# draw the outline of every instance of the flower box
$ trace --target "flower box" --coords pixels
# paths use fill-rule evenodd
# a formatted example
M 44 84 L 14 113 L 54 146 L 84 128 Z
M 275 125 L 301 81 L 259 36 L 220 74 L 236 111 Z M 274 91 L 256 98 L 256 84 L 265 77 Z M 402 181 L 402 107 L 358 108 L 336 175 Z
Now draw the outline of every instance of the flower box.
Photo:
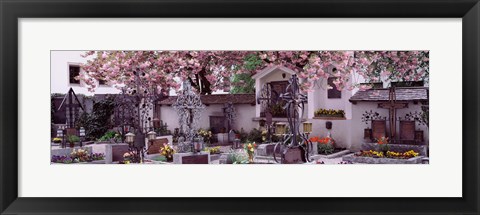
M 381 157 L 383 158 L 367 157 L 357 156 L 353 154 L 348 154 L 350 155 L 343 156 L 342 159 L 344 161 L 355 163 L 377 164 L 421 164 L 424 157 L 425 156 L 418 156 L 407 159 L 401 159 L 389 158 Z

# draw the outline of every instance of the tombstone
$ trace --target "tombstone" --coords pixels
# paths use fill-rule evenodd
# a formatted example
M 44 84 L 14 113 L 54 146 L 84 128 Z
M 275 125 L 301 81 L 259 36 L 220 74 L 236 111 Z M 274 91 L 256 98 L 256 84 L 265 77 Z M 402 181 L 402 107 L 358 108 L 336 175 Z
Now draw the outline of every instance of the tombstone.
M 127 152 L 129 152 L 129 145 L 125 143 L 120 143 L 118 144 L 106 144 L 105 157 L 106 163 L 109 163 L 123 161 L 123 155 Z
M 302 148 L 298 147 L 294 148 L 287 148 L 283 155 L 282 156 L 283 164 L 297 164 L 304 163 L 305 157 L 305 153 Z
M 204 151 L 197 153 L 175 153 L 173 156 L 173 163 L 176 164 L 209 164 L 210 162 L 210 154 L 207 152 L 202 152 Z
M 66 128 L 66 133 L 65 131 L 67 139 L 69 137 L 67 136 L 71 136 L 73 135 L 78 136 L 79 134 L 78 135 L 78 130 L 75 128 Z
M 160 153 L 160 149 L 163 148 L 164 144 L 169 142 L 167 138 L 162 138 L 160 139 L 155 139 L 149 142 L 148 148 L 147 150 L 147 154 L 156 154 Z
M 232 130 L 230 130 L 228 137 L 229 142 L 234 142 L 234 141 L 236 137 L 236 133 Z
M 372 127 L 372 138 L 373 140 L 378 139 L 382 137 L 386 137 L 386 120 L 373 120 L 371 121 Z
M 400 123 L 400 143 L 405 144 L 414 144 L 415 142 L 415 121 L 409 121 L 401 120 Z
M 212 131 L 212 133 L 216 134 L 218 133 L 222 133 L 222 129 L 223 131 L 225 128 L 225 117 L 223 116 L 209 116 L 210 127 Z

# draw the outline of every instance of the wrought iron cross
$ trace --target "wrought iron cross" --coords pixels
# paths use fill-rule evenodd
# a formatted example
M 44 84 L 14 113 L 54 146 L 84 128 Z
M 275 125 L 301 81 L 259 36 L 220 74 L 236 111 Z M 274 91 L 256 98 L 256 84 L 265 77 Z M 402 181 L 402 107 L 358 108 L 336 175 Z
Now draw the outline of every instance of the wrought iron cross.
M 176 102 L 173 105 L 173 107 L 177 112 L 179 118 L 180 130 L 185 136 L 185 139 L 191 142 L 196 135 L 198 122 L 200 118 L 200 114 L 205 107 L 202 103 L 199 95 L 193 92 L 190 82 L 188 80 L 183 83 L 183 90 L 177 98 Z
M 299 144 L 297 140 L 297 136 L 301 133 L 299 129 L 301 120 L 303 118 L 305 102 L 307 102 L 307 96 L 300 93 L 300 89 L 297 76 L 294 74 L 289 81 L 289 84 L 286 89 L 286 93 L 280 95 L 281 98 L 286 102 L 285 109 L 287 113 L 287 117 L 289 125 L 291 138 L 290 146 L 298 146 Z
M 81 108 L 84 112 L 84 109 L 81 104 L 73 89 L 71 87 L 68 92 L 65 96 L 60 105 L 58 109 L 58 111 L 61 109 L 64 104 L 65 104 L 66 107 L 69 113 L 69 115 L 67 117 L 67 122 L 68 128 L 74 128 L 75 126 L 75 118 L 77 114 L 78 108 Z M 74 98 L 77 103 L 74 103 L 73 97 Z M 64 103 L 66 102 L 67 102 L 69 103 Z M 68 97 L 68 101 L 67 100 Z
M 396 100 L 396 96 L 395 87 L 390 87 L 389 92 L 389 102 L 381 103 L 378 104 L 378 108 L 380 108 L 389 109 L 389 113 L 390 133 L 390 139 L 391 141 L 395 141 L 396 125 L 396 110 L 399 109 L 406 108 L 408 107 L 408 103 L 402 102 L 397 102 Z
M 232 102 L 229 102 L 225 104 L 224 111 L 225 117 L 227 121 L 227 132 L 229 132 L 231 128 L 231 125 L 235 118 L 236 118 L 236 114 L 234 106 Z

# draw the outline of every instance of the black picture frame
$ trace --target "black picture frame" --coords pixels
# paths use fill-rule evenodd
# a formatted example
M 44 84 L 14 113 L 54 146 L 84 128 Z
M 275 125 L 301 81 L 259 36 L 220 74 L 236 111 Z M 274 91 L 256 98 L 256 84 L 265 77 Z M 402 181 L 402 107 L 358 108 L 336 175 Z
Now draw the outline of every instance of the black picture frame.
M 479 145 L 478 135 L 479 99 L 480 27 L 480 6 L 477 0 L 412 0 L 408 1 L 394 0 L 269 0 L 196 0 L 145 0 L 141 1 L 129 0 L 110 1 L 76 0 L 0 0 L 1 35 L 0 54 L 0 167 L 0 210 L 2 214 L 187 214 L 381 214 L 479 214 Z M 378 18 L 387 17 L 437 18 L 452 17 L 462 18 L 462 53 L 463 129 L 463 170 L 463 198 L 18 198 L 18 185 L 17 149 L 18 137 L 18 18 L 30 18 L 71 17 L 115 18 L 120 17 L 210 17 L 221 18 L 244 17 L 366 17 Z M 296 185 L 292 185 L 281 189 L 302 189 Z

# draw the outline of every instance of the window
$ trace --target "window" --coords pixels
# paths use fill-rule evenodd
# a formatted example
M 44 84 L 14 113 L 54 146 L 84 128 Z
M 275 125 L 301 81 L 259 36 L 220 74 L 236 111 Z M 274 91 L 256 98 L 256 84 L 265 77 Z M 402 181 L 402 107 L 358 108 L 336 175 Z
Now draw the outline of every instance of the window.
M 97 80 L 99 81 L 99 85 L 106 85 L 106 81 L 102 79 Z
M 334 77 L 330 77 L 327 79 L 327 83 L 330 89 L 328 89 L 328 98 L 341 98 L 341 91 L 337 89 L 336 85 L 333 82 L 338 78 Z
M 74 79 L 78 76 L 79 76 L 80 72 L 80 66 L 76 65 L 69 65 L 69 83 L 72 84 L 80 84 L 80 80 L 79 80 Z

